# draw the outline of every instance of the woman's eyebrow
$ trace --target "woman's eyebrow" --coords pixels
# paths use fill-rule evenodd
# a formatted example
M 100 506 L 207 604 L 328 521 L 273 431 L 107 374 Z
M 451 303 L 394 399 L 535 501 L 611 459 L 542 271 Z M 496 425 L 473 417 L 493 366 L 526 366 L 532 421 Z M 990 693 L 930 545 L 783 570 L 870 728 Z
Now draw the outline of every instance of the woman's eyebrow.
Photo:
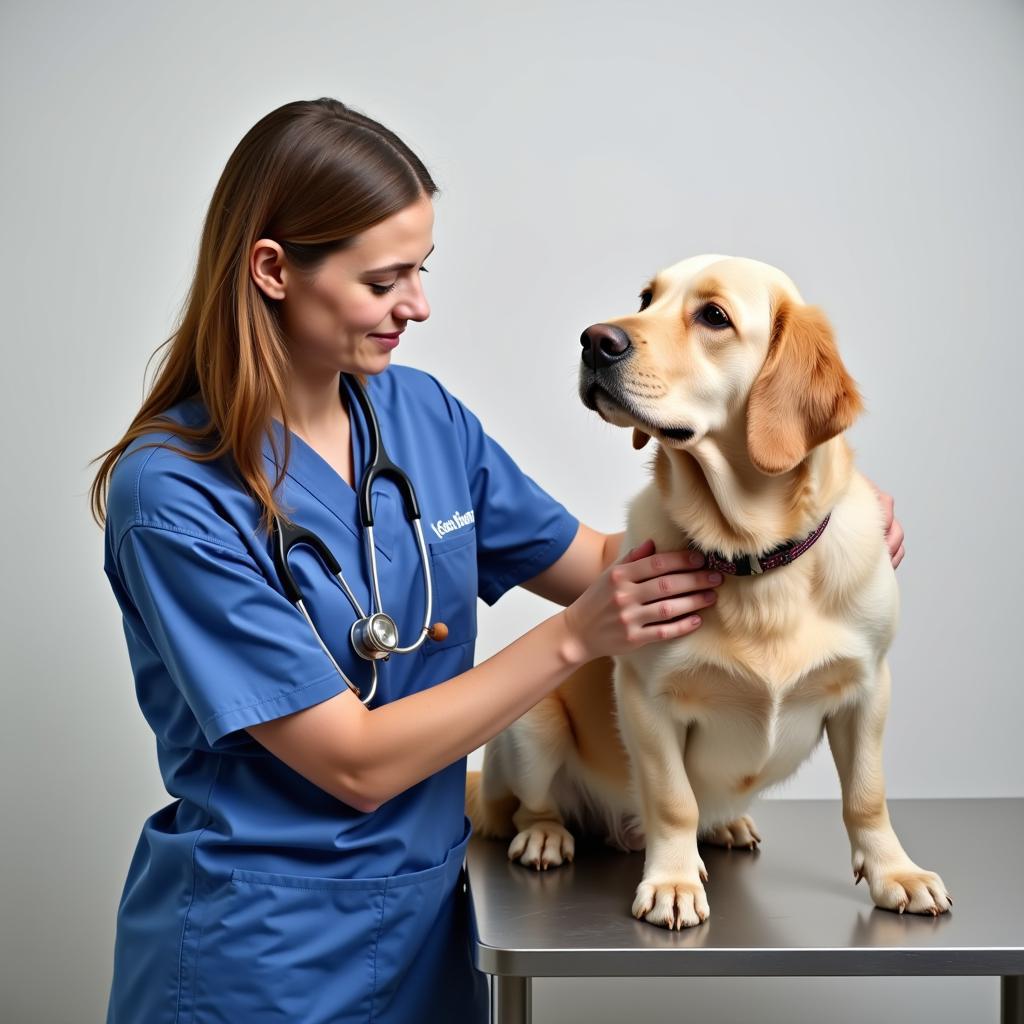
M 391 264 L 387 266 L 372 269 L 364 271 L 363 274 L 370 274 L 387 273 L 406 269 L 410 269 L 416 265 L 412 263 L 400 263 Z M 424 261 L 433 251 L 436 246 L 432 246 L 424 258 Z

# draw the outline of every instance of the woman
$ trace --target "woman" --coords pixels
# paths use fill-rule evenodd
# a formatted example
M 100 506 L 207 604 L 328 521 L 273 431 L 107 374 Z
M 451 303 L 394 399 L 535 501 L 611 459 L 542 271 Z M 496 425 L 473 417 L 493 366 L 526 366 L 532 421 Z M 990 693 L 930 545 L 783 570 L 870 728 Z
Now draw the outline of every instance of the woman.
M 105 569 L 120 607 L 140 706 L 155 734 L 162 777 L 175 800 L 145 821 L 119 905 L 108 1022 L 486 1021 L 486 978 L 471 965 L 462 864 L 470 827 L 464 813 L 465 758 L 591 659 L 694 631 L 713 584 L 679 552 L 654 553 L 650 541 L 626 556 L 612 581 L 620 537 L 590 530 L 522 473 L 471 412 L 430 374 L 390 363 L 399 333 L 430 314 L 419 275 L 431 250 L 435 186 L 423 164 L 391 131 L 334 99 L 289 103 L 258 121 L 230 156 L 210 203 L 191 292 L 152 389 L 124 437 L 106 453 L 92 491 L 93 513 L 105 529 Z M 416 651 L 380 662 L 374 698 L 368 662 L 355 656 L 348 633 L 355 616 L 346 596 L 308 545 L 292 548 L 287 564 L 330 657 L 285 589 L 272 552 L 275 519 L 315 532 L 333 553 L 362 609 L 370 608 L 370 569 L 356 500 L 370 441 L 355 389 L 341 374 L 355 374 L 373 404 L 387 451 L 416 487 L 433 581 L 433 621 L 444 621 Z M 402 645 L 412 644 L 425 614 L 420 558 L 397 488 L 386 482 L 373 488 L 374 546 L 383 608 L 397 621 Z M 567 607 L 480 665 L 473 667 L 477 596 L 491 604 L 518 583 Z M 671 587 L 671 620 L 659 621 L 654 610 L 663 580 Z M 899 524 L 891 522 L 889 549 L 901 557 Z

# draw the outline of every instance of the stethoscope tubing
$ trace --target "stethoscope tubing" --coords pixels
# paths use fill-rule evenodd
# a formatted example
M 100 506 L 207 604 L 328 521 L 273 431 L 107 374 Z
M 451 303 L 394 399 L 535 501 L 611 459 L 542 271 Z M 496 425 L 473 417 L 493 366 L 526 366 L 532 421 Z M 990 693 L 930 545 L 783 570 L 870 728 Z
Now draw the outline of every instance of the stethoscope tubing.
M 272 552 L 278 576 L 285 594 L 301 613 L 336 671 L 364 705 L 369 704 L 376 692 L 378 677 L 376 661 L 388 659 L 392 653 L 407 654 L 417 650 L 430 634 L 433 598 L 433 590 L 429 559 L 422 531 L 419 506 L 411 480 L 391 459 L 384 446 L 375 412 L 364 387 L 358 379 L 347 374 L 341 376 L 361 407 L 369 434 L 371 458 L 360 483 L 358 498 L 360 521 L 365 537 L 371 571 L 372 606 L 369 613 L 365 613 L 344 578 L 341 567 L 324 542 L 314 533 L 278 516 L 272 518 Z M 425 608 L 423 624 L 415 642 L 403 647 L 397 646 L 398 630 L 393 619 L 384 612 L 381 598 L 373 530 L 372 485 L 377 476 L 389 476 L 393 478 L 402 496 L 407 520 L 411 523 L 416 538 L 424 582 Z M 372 681 L 369 693 L 363 698 L 360 689 L 343 671 L 319 633 L 306 607 L 303 596 L 288 566 L 287 557 L 290 549 L 299 544 L 305 544 L 313 549 L 347 597 L 358 617 L 350 630 L 350 641 L 356 654 L 371 664 Z M 394 629 L 394 642 L 381 641 L 380 636 L 389 637 Z

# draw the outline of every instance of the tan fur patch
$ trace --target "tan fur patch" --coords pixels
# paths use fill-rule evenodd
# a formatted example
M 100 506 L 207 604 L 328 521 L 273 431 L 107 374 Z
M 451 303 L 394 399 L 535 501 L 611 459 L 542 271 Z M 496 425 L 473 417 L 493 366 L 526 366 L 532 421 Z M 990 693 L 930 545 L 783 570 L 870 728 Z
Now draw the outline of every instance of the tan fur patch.
M 576 755 L 585 767 L 614 790 L 624 791 L 628 784 L 629 774 L 628 754 L 618 733 L 612 676 L 613 666 L 610 658 L 599 658 L 585 665 L 570 676 L 551 696 L 558 700 L 569 722 L 573 737 Z

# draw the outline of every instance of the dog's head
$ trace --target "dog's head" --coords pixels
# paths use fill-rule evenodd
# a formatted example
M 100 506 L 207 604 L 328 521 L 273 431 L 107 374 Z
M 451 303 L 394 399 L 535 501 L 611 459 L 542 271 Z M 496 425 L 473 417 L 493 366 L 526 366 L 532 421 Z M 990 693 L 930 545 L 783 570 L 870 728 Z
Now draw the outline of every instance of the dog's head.
M 799 464 L 810 450 L 848 428 L 863 409 L 861 395 L 841 361 L 830 325 L 820 309 L 804 303 L 791 279 L 776 268 L 756 260 L 705 254 L 684 260 L 658 273 L 641 291 L 639 312 L 592 325 L 583 332 L 579 391 L 582 402 L 608 422 L 633 428 L 634 447 L 641 448 L 653 435 L 665 446 L 689 449 L 705 437 L 745 424 L 746 449 L 752 464 L 762 473 L 778 476 Z

